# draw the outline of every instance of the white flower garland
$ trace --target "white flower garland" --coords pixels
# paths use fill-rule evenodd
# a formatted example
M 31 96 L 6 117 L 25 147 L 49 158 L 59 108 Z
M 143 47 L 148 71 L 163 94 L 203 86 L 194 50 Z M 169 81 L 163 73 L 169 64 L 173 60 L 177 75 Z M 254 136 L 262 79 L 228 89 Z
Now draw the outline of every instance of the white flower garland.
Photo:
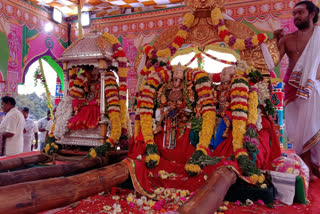
M 53 133 L 56 138 L 59 139 L 63 139 L 65 133 L 69 131 L 68 126 L 68 122 L 72 117 L 73 110 L 72 105 L 72 97 L 68 96 L 65 96 L 61 101 L 57 107 L 55 115 L 56 121 L 55 129 Z
M 260 103 L 261 104 L 264 106 L 266 106 L 265 100 L 268 99 L 270 99 L 270 93 L 268 87 L 268 83 L 266 83 L 262 81 L 263 82 L 256 83 L 255 85 L 258 89 L 258 95 Z

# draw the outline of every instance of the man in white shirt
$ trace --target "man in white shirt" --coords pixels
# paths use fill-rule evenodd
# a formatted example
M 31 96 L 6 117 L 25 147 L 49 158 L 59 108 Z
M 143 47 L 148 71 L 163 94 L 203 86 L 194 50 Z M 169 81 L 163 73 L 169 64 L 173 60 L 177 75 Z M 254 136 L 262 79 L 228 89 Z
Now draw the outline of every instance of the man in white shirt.
M 25 119 L 20 111 L 15 107 L 16 103 L 15 99 L 9 96 L 5 96 L 1 98 L 1 106 L 2 110 L 6 113 L 6 115 L 3 119 L 0 125 L 0 135 L 5 139 L 4 154 L 8 156 L 8 155 L 12 155 L 22 153 L 23 149 L 23 131 L 25 123 Z
M 48 122 L 50 119 L 50 110 L 47 111 L 47 116 L 43 118 L 38 121 L 38 129 L 40 133 L 40 149 L 41 151 L 44 146 L 45 141 L 47 133 L 46 129 Z
M 37 149 L 38 137 L 38 129 L 36 125 L 33 120 L 29 117 L 29 108 L 25 107 L 24 106 L 21 110 L 21 112 L 23 115 L 25 119 L 24 133 L 23 137 L 24 139 L 24 143 L 23 152 L 31 152 L 33 138 L 33 134 L 34 135 L 36 142 L 35 146 Z

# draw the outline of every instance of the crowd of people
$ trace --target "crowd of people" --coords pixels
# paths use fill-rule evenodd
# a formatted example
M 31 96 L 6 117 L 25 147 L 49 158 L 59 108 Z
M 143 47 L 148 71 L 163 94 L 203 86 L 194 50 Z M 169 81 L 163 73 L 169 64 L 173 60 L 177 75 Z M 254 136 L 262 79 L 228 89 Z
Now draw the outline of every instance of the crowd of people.
M 47 111 L 47 116 L 40 119 L 37 123 L 29 117 L 29 107 L 24 107 L 19 110 L 16 106 L 16 102 L 14 98 L 9 96 L 5 96 L 1 98 L 1 107 L 3 114 L 0 121 L 0 156 L 8 156 L 31 151 L 43 148 L 45 140 L 47 136 L 48 131 L 50 128 L 48 125 L 51 119 L 50 115 L 50 110 Z M 37 135 L 40 133 L 40 136 Z

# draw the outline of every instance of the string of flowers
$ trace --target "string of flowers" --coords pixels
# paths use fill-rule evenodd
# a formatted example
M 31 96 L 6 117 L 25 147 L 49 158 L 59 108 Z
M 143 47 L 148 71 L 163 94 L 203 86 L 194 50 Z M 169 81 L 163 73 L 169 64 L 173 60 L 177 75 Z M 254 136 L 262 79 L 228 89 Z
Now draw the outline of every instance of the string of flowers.
M 190 176 L 194 176 L 200 174 L 202 166 L 200 164 L 197 160 L 201 159 L 207 156 L 207 151 L 213 134 L 213 130 L 215 126 L 216 114 L 216 110 L 213 104 L 213 99 L 211 83 L 209 79 L 208 74 L 204 71 L 196 69 L 191 69 L 186 72 L 186 81 L 192 81 L 195 86 L 196 91 L 198 96 L 198 102 L 201 106 L 202 124 L 201 130 L 199 134 L 199 142 L 196 150 L 189 160 L 185 166 L 185 170 Z
M 268 38 L 267 34 L 263 33 L 258 34 L 253 36 L 246 39 L 239 39 L 232 35 L 228 30 L 225 24 L 220 8 L 216 7 L 211 12 L 211 17 L 213 25 L 215 29 L 220 37 L 225 43 L 225 44 L 233 49 L 243 50 L 248 49 L 255 47 L 268 40 Z
M 249 108 L 248 114 L 247 127 L 243 142 L 244 147 L 248 152 L 254 163 L 256 160 L 256 155 L 259 151 L 258 150 L 259 141 L 258 136 L 256 124 L 258 119 L 258 111 L 259 105 L 258 92 L 258 88 L 254 85 L 258 82 L 263 81 L 263 77 L 261 73 L 257 70 L 251 67 L 248 67 L 247 70 L 250 88 L 248 104 L 248 110 Z
M 118 39 L 113 35 L 106 32 L 103 34 L 103 38 L 109 42 L 112 47 L 113 51 L 114 52 L 112 57 L 118 62 L 118 66 L 119 86 L 120 109 L 121 115 L 120 113 L 121 123 L 121 127 L 125 129 L 127 129 L 127 108 L 126 104 L 127 100 L 127 82 L 126 84 L 128 68 L 127 65 L 128 59 L 127 61 L 126 55 Z
M 140 112 L 140 125 L 142 134 L 144 138 L 144 141 L 147 145 L 145 149 L 145 163 L 148 168 L 153 168 L 159 164 L 160 158 L 157 147 L 154 142 L 154 138 L 152 130 L 152 122 L 154 103 L 154 99 L 156 91 L 160 84 L 171 81 L 171 72 L 172 66 L 166 66 L 164 67 L 159 67 L 156 71 L 151 73 L 148 77 L 143 87 L 140 95 L 138 99 L 137 107 Z
M 107 71 L 105 74 L 105 89 L 106 111 L 112 125 L 111 129 L 111 133 L 104 144 L 100 146 L 93 148 L 90 149 L 88 155 L 89 157 L 94 158 L 97 156 L 105 156 L 105 153 L 113 148 L 114 148 L 115 144 L 119 139 L 121 134 L 121 121 L 119 120 L 120 116 L 120 107 L 118 87 L 114 73 L 111 71 Z
M 168 65 L 167 60 L 167 59 L 173 56 L 180 47 L 184 44 L 185 40 L 186 39 L 191 26 L 193 23 L 194 19 L 194 15 L 191 13 L 186 13 L 184 16 L 182 23 L 179 28 L 179 30 L 176 35 L 172 42 L 167 48 L 160 50 L 155 49 L 149 45 L 144 46 L 143 50 L 145 54 L 149 57 L 150 60 L 141 71 L 141 75 L 147 75 L 151 72 L 162 66 Z
M 70 84 L 69 82 L 70 94 L 71 96 L 82 98 L 85 92 L 85 87 L 87 87 L 87 83 L 86 79 L 87 79 L 89 74 L 82 68 L 78 67 L 76 67 L 69 70 L 69 76 L 71 79 Z
M 200 54 L 201 56 L 201 53 L 198 53 L 193 56 L 193 57 L 189 62 L 184 65 L 184 66 L 188 67 L 196 58 L 197 60 Z
M 244 148 L 243 144 L 244 140 L 244 136 L 246 132 L 246 128 L 248 117 L 248 107 L 249 87 L 249 83 L 247 78 L 243 77 L 243 71 L 237 69 L 236 75 L 233 79 L 231 85 L 230 98 L 231 96 L 231 105 L 230 103 L 232 114 L 232 133 L 233 139 L 232 141 L 235 157 L 239 164 L 242 170 L 243 176 L 249 176 L 248 179 L 254 184 L 258 183 L 261 184 L 264 182 L 264 176 L 248 156 L 248 151 Z
M 147 76 L 152 72 L 161 70 L 162 67 L 168 66 L 169 70 L 171 70 L 170 62 L 167 61 L 167 59 L 174 55 L 176 52 L 181 47 L 185 40 L 187 36 L 191 26 L 194 20 L 194 15 L 191 13 L 185 13 L 184 17 L 178 32 L 172 42 L 167 48 L 160 50 L 155 49 L 149 45 L 144 46 L 143 50 L 145 54 L 149 57 L 149 60 L 144 67 L 140 72 L 141 75 L 140 78 Z M 140 109 L 136 107 L 135 126 L 135 135 L 136 137 L 141 129 L 141 122 L 142 118 L 140 118 Z M 136 100 L 138 101 L 142 91 L 145 84 L 145 80 L 137 95 Z
M 204 52 L 203 53 L 203 54 L 212 59 L 219 62 L 226 64 L 233 65 L 237 65 L 237 62 L 228 61 L 226 60 L 220 59 L 216 57 L 211 55 L 211 54 Z
M 204 58 L 201 53 L 199 54 L 197 54 L 197 59 L 198 67 L 197 65 L 198 69 L 203 69 L 204 67 Z
M 250 88 L 248 104 L 248 116 L 246 133 L 245 133 L 243 141 L 244 148 L 248 151 L 248 152 L 254 163 L 256 160 L 256 155 L 259 151 L 258 150 L 258 146 L 259 142 L 256 124 L 258 117 L 258 104 L 259 106 L 258 99 L 258 89 L 254 86 Z

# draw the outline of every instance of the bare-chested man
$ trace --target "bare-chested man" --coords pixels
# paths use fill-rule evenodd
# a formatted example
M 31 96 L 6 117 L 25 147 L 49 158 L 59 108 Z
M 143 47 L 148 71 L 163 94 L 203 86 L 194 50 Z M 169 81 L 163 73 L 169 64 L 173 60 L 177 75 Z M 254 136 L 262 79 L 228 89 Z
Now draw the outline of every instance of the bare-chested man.
M 280 52 L 281 58 L 286 54 L 289 59 L 289 66 L 284 79 L 285 84 L 285 123 L 288 137 L 297 153 L 302 157 L 309 167 L 311 172 L 315 175 L 320 178 L 319 165 L 320 167 L 320 110 L 319 112 L 320 103 L 320 29 L 317 25 L 318 19 L 319 8 L 310 1 L 301 1 L 295 5 L 293 12 L 294 23 L 299 30 L 284 36 L 282 29 L 274 32 L 274 36 L 279 39 L 278 44 Z

